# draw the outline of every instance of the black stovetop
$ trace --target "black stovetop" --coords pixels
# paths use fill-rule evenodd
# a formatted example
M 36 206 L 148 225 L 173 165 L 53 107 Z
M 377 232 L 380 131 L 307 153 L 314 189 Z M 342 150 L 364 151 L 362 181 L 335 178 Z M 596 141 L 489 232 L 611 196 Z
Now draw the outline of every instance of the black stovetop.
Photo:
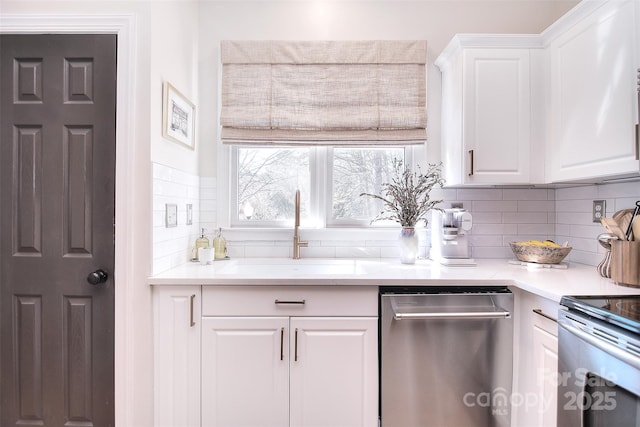
M 565 306 L 571 310 L 575 310 L 613 325 L 621 327 L 633 333 L 640 334 L 640 295 L 627 295 L 623 296 L 563 296 L 560 302 L 561 305 Z

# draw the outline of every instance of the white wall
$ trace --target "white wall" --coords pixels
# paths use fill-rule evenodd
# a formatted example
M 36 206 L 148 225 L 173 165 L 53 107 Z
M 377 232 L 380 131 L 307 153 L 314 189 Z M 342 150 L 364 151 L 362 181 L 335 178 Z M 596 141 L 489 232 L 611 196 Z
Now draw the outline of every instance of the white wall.
M 372 39 L 426 39 L 428 43 L 428 152 L 430 162 L 440 158 L 440 74 L 432 63 L 455 33 L 539 33 L 577 2 L 573 1 L 541 0 L 486 1 L 482 0 L 364 1 L 237 1 L 204 1 L 200 7 L 200 117 L 206 117 L 200 124 L 201 144 L 200 173 L 204 176 L 216 176 L 216 145 L 218 141 L 218 97 L 219 41 L 225 39 L 294 40 L 309 40 L 330 39 L 337 40 Z
M 199 132 L 195 132 L 196 141 L 195 151 L 162 137 L 162 87 L 164 81 L 168 81 L 181 93 L 196 105 L 196 121 L 207 121 L 206 116 L 200 117 L 199 110 L 198 69 L 198 48 L 199 44 L 198 25 L 199 3 L 192 1 L 153 1 L 151 9 L 151 46 L 150 83 L 151 127 L 151 161 L 189 173 L 198 174 Z

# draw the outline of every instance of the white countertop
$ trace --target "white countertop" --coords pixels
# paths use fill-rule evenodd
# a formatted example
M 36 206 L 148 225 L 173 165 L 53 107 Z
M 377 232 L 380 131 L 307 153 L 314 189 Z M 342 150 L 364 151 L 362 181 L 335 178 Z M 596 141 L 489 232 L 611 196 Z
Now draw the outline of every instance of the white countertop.
M 188 263 L 149 278 L 149 285 L 376 285 L 421 285 L 430 286 L 499 284 L 514 286 L 558 302 L 563 295 L 640 295 L 640 289 L 617 285 L 611 280 L 600 277 L 594 267 L 570 262 L 568 269 L 548 268 L 531 268 L 526 266 L 509 264 L 507 259 L 477 260 L 477 265 L 461 267 L 444 266 L 429 260 L 418 260 L 415 265 L 405 265 L 396 260 L 342 259 L 303 259 L 297 260 L 278 258 L 246 258 L 240 259 L 216 261 L 210 265 L 201 265 L 197 263 Z

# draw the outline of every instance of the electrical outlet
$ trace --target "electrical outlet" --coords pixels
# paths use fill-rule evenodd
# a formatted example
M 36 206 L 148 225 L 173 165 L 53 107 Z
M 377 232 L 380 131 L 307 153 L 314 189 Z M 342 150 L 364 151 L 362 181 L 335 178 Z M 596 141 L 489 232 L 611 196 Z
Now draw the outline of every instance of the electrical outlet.
M 165 226 L 166 228 L 177 227 L 177 204 L 166 204 L 165 207 Z
M 600 219 L 605 216 L 606 210 L 606 201 L 604 200 L 593 200 L 593 210 L 592 221 L 595 223 L 600 223 Z

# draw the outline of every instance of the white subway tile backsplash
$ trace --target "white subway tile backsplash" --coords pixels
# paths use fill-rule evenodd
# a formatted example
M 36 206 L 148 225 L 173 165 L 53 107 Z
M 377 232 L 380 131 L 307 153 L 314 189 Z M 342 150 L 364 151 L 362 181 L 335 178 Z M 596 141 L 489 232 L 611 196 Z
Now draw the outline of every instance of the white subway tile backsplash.
M 592 200 L 606 200 L 606 216 L 612 216 L 616 211 L 627 208 L 632 208 L 637 200 L 640 200 L 640 184 L 637 180 L 633 182 L 625 182 L 556 189 L 556 234 L 558 242 L 568 241 L 574 247 L 567 260 L 596 266 L 604 258 L 604 250 L 597 242 L 597 236 L 605 231 L 601 225 L 592 222 Z
M 550 197 L 549 190 L 545 189 L 503 189 L 503 200 L 549 200 L 549 199 L 553 200 L 553 194 Z
M 198 223 L 200 204 L 199 177 L 155 162 L 152 166 L 153 185 L 152 216 L 152 238 L 153 250 L 152 273 L 155 274 L 189 261 L 192 256 L 192 250 L 198 231 Z M 170 228 L 165 227 L 165 210 L 168 203 L 176 204 L 178 208 L 178 226 Z M 186 225 L 186 207 L 187 203 L 192 204 L 194 212 L 192 225 Z
M 503 189 L 457 189 L 457 198 L 460 200 L 487 201 L 499 200 L 503 200 Z
M 548 223 L 548 214 L 544 212 L 519 212 L 515 213 L 509 212 L 503 213 L 503 219 L 504 223 L 514 223 L 518 224 L 522 223 L 529 224 L 544 224 Z
M 521 224 L 517 224 L 517 232 L 519 235 L 524 234 L 543 236 L 550 236 L 552 240 L 555 233 L 555 224 Z
M 475 224 L 472 229 L 471 232 L 472 235 L 493 235 L 514 234 L 518 234 L 518 224 Z
M 596 198 L 598 191 L 596 186 L 581 186 L 579 187 L 575 187 L 561 188 L 556 190 L 556 200 L 561 201 L 581 199 L 589 199 Z
M 517 201 L 517 210 L 520 212 L 551 212 L 555 211 L 555 201 L 537 201 L 525 200 Z
M 307 258 L 336 258 L 336 248 L 327 246 L 311 246 L 307 248 L 301 248 L 301 256 Z
M 551 239 L 561 243 L 567 240 L 574 248 L 569 256 L 568 261 L 597 265 L 604 256 L 604 249 L 597 243 L 596 236 L 604 231 L 600 225 L 591 221 L 592 200 L 604 198 L 607 202 L 606 216 L 611 216 L 617 210 L 633 207 L 636 200 L 640 200 L 640 184 L 636 182 L 621 183 L 552 189 L 530 188 L 458 188 L 436 189 L 431 198 L 445 200 L 441 207 L 448 208 L 452 202 L 461 203 L 473 216 L 473 227 L 469 234 L 472 256 L 476 258 L 513 258 L 508 242 L 535 239 Z M 200 177 L 154 163 L 153 172 L 153 240 L 154 244 L 153 273 L 159 272 L 188 261 L 201 226 L 205 228 L 207 237 L 213 239 L 217 226 L 217 183 L 215 177 Z M 301 248 L 301 256 L 309 258 L 397 258 L 399 254 L 397 243 L 398 229 L 382 229 L 373 230 L 339 229 L 327 230 L 301 229 L 302 239 L 309 241 L 309 247 Z M 246 230 L 223 230 L 228 242 L 228 254 L 231 258 L 254 257 L 292 257 L 291 230 L 274 231 Z M 178 203 L 179 226 L 170 230 L 164 227 L 164 211 L 166 203 Z M 430 244 L 430 230 L 420 229 L 420 256 L 427 256 Z M 194 204 L 193 226 L 185 226 L 186 203 Z
M 503 222 L 503 213 L 499 212 L 473 212 L 472 211 L 473 215 L 472 219 L 474 224 L 498 224 Z
M 518 211 L 518 201 L 486 201 L 482 200 L 478 201 L 474 200 L 471 204 L 470 210 L 467 206 L 466 208 L 472 212 L 514 212 Z

